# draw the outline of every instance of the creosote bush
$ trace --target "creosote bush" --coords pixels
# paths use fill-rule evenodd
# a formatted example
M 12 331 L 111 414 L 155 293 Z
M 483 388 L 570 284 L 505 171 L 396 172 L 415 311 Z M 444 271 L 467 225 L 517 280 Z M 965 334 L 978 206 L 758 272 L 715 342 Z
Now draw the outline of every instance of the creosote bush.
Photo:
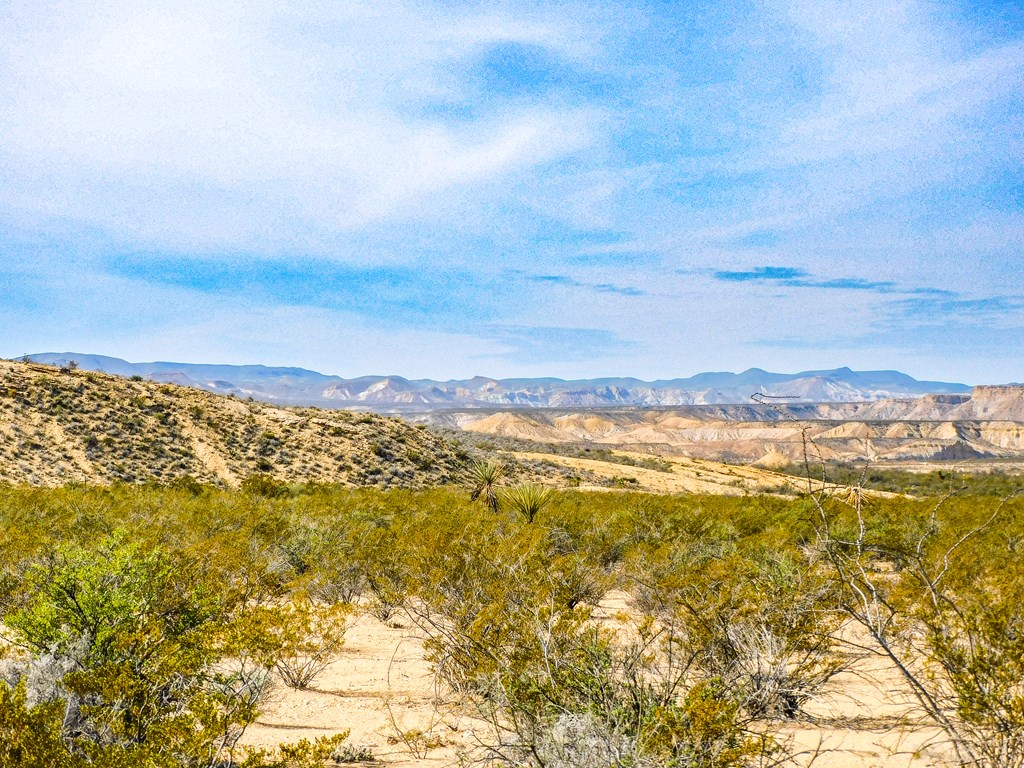
M 719 681 L 688 682 L 688 660 L 674 652 L 672 635 L 647 622 L 631 629 L 631 640 L 589 625 L 587 612 L 576 611 L 557 616 L 541 611 L 526 622 L 532 631 L 524 635 L 512 665 L 491 672 L 478 712 L 492 727 L 492 737 L 486 744 L 487 759 L 493 763 L 512 766 L 567 766 L 577 764 L 600 766 L 693 766 L 697 768 L 725 768 L 754 765 L 769 759 L 780 749 L 771 737 L 750 731 L 735 694 Z
M 27 529 L 0 541 L 0 573 L 4 660 L 0 668 L 0 765 L 16 768 L 35 766 L 198 766 L 313 766 L 336 745 L 284 746 L 277 752 L 248 754 L 237 746 L 247 726 L 256 719 L 271 687 L 273 670 L 291 684 L 307 686 L 341 646 L 348 606 L 301 601 L 303 578 L 278 572 L 257 528 L 245 529 L 253 500 L 237 495 L 216 510 L 206 503 L 210 497 L 185 488 L 83 489 L 29 493 L 0 489 L 4 502 L 16 501 L 0 519 L 4 530 L 23 524 Z
M 224 490 L 182 482 L 173 487 L 73 486 L 51 490 L 0 487 L 0 619 L 8 656 L 0 664 L 0 766 L 142 767 L 311 766 L 341 753 L 331 738 L 250 754 L 240 747 L 245 727 L 258 716 L 269 684 L 283 677 L 296 686 L 316 685 L 316 674 L 339 650 L 351 604 L 422 630 L 440 694 L 457 698 L 485 721 L 470 757 L 498 766 L 750 766 L 776 763 L 787 756 L 778 721 L 805 717 L 805 705 L 839 670 L 845 624 L 860 622 L 877 649 L 905 669 L 907 684 L 953 745 L 963 766 L 1021 766 L 1024 725 L 1024 576 L 1018 560 L 1024 536 L 1024 502 L 979 496 L 929 500 L 878 498 L 661 496 L 538 490 L 541 505 L 502 504 L 511 514 L 496 516 L 461 490 L 385 491 L 290 485 L 286 493 Z M 608 611 L 610 595 L 624 614 Z
M 241 633 L 248 638 L 248 647 L 255 650 L 255 657 L 263 667 L 275 670 L 287 686 L 302 690 L 310 687 L 321 672 L 337 658 L 344 643 L 344 635 L 352 608 L 345 604 L 318 604 L 299 598 L 281 605 L 253 607 L 237 624 Z
M 91 551 L 72 545 L 62 546 L 42 561 L 27 568 L 22 604 L 4 618 L 15 646 L 30 654 L 12 693 L 7 694 L 8 716 L 32 717 L 34 706 L 43 705 L 49 717 L 61 716 L 59 743 L 67 749 L 68 760 L 103 761 L 129 760 L 138 765 L 215 764 L 230 751 L 246 726 L 254 720 L 268 684 L 260 670 L 218 667 L 230 649 L 222 629 L 222 619 L 238 608 L 198 578 L 194 564 L 157 548 L 146 551 L 121 533 L 99 541 Z M 19 715 L 18 707 L 32 708 Z M 54 727 L 52 719 L 43 729 Z
M 1024 576 L 1016 546 L 1024 532 L 1024 509 L 1012 496 L 1001 499 L 958 499 L 952 494 L 930 504 L 930 510 L 908 509 L 908 502 L 865 505 L 860 497 L 853 505 L 838 505 L 823 497 L 813 498 L 818 512 L 818 542 L 827 557 L 837 586 L 837 605 L 869 634 L 879 651 L 890 659 L 926 714 L 945 733 L 960 765 L 984 768 L 1020 768 L 1024 763 Z
M 704 538 L 685 544 L 638 552 L 629 569 L 638 586 L 640 602 L 663 622 L 675 627 L 680 647 L 693 658 L 695 672 L 704 679 L 720 680 L 736 691 L 746 712 L 754 717 L 795 718 L 801 715 L 803 703 L 844 667 L 836 636 L 843 617 L 830 598 L 832 586 L 827 571 L 796 548 L 788 552 L 756 545 L 749 551 L 743 544 Z

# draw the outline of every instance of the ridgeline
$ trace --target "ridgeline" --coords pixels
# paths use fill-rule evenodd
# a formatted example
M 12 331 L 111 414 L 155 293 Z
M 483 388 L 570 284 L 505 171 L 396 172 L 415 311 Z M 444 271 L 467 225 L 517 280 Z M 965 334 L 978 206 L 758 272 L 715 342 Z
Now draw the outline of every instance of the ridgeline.
M 70 483 L 171 482 L 186 475 L 200 481 L 233 487 L 252 474 L 264 473 L 286 482 L 323 482 L 356 486 L 419 487 L 455 482 L 461 477 L 467 457 L 456 446 L 437 435 L 394 418 L 365 413 L 282 407 L 213 394 L 172 384 L 129 379 L 105 374 L 22 362 L 0 361 L 0 482 L 48 486 Z

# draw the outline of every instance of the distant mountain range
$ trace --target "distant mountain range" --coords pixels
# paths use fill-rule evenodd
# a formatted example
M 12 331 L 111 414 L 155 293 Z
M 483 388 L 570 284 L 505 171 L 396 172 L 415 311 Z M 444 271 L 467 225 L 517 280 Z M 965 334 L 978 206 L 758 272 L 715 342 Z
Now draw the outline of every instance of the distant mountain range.
M 971 388 L 965 384 L 917 380 L 897 371 L 854 371 L 848 368 L 781 374 L 753 368 L 741 373 L 702 373 L 691 377 L 648 382 L 633 378 L 605 378 L 568 381 L 554 378 L 493 379 L 484 377 L 450 381 L 410 380 L 397 376 L 368 376 L 346 379 L 300 368 L 195 364 L 168 362 L 132 363 L 113 357 L 68 352 L 28 355 L 33 362 L 58 366 L 74 363 L 81 369 L 183 385 L 225 395 L 235 395 L 285 405 L 310 405 L 326 408 L 362 408 L 379 411 L 419 411 L 443 408 L 490 408 L 513 407 L 601 408 L 615 406 L 671 406 L 749 403 L 752 395 L 759 394 L 792 403 L 869 402 L 893 398 L 915 398 L 927 394 L 970 394 Z

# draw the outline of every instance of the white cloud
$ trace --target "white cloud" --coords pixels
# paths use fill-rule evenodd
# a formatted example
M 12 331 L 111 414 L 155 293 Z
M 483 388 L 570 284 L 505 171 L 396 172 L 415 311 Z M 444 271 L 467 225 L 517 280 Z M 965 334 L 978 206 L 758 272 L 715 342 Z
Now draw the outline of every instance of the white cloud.
M 88 221 L 128 237 L 157 238 L 161 245 L 236 242 L 240 248 L 259 248 L 268 218 L 292 236 L 346 231 L 414 206 L 430 205 L 430 197 L 454 188 L 480 187 L 588 146 L 592 113 L 538 102 L 497 104 L 463 125 L 423 114 L 419 104 L 440 98 L 462 98 L 464 61 L 479 47 L 497 41 L 528 43 L 579 55 L 573 32 L 564 36 L 554 21 L 514 22 L 498 17 L 445 16 L 400 3 L 352 4 L 281 14 L 265 4 L 250 9 L 230 4 L 179 4 L 172 13 L 148 3 L 116 5 L 62 3 L 54 5 L 19 4 L 9 14 L 14 20 L 0 40 L 9 52 L 0 72 L 0 97 L 7 105 L 0 118 L 0 161 L 5 169 L 3 203 L 27 216 L 63 216 Z M 217 217 L 197 216 L 196 207 L 215 210 Z
M 878 295 L 716 284 L 698 277 L 710 270 L 779 265 L 803 268 L 816 275 L 952 289 L 985 298 L 1020 276 L 1021 210 L 1007 179 L 1021 174 L 1024 41 L 986 43 L 940 6 L 917 2 L 773 0 L 732 8 L 667 5 L 663 19 L 652 5 L 518 2 L 491 7 L 423 2 L 178 2 L 24 1 L 0 5 L 0 212 L 9 242 L 39 234 L 76 258 L 76 248 L 96 256 L 73 275 L 43 262 L 39 273 L 76 286 L 83 343 L 117 339 L 132 354 L 190 349 L 180 338 L 199 337 L 208 359 L 273 354 L 275 361 L 317 366 L 287 346 L 310 338 L 323 348 L 365 336 L 359 364 L 374 370 L 373 353 L 403 372 L 428 371 L 430 360 L 470 366 L 499 342 L 469 333 L 376 328 L 366 317 L 275 302 L 246 307 L 217 295 L 145 285 L 145 268 L 130 287 L 108 276 L 103 250 L 144 263 L 174 253 L 245 264 L 263 257 L 303 255 L 485 275 L 488 287 L 506 273 L 563 275 L 565 284 L 510 285 L 488 320 L 493 326 L 590 329 L 624 342 L 611 359 L 566 359 L 563 373 L 600 373 L 585 366 L 622 365 L 620 372 L 671 375 L 700 368 L 770 363 L 758 341 L 774 337 L 792 344 L 767 351 L 780 367 L 827 367 L 838 349 L 864 359 L 913 346 Z M 532 51 L 568 80 L 501 92 L 483 74 L 488 52 Z M 31 314 L 12 318 L 6 337 L 60 327 Z M 596 295 L 583 284 L 635 287 L 647 296 Z M 15 242 L 5 259 L 30 261 L 33 250 Z M 274 347 L 268 324 L 281 324 L 283 343 Z M 937 361 L 944 351 L 935 339 L 921 337 Z M 37 304 L 60 294 L 37 286 Z M 111 295 L 131 311 L 110 313 Z M 513 372 L 509 356 L 492 359 Z M 83 228 L 96 240 L 82 246 Z

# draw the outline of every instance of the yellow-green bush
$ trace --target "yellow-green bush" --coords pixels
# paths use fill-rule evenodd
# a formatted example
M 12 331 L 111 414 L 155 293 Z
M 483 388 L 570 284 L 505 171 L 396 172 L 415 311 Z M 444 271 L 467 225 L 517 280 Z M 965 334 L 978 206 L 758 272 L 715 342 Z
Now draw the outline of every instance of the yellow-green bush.
M 800 704 L 835 671 L 839 624 L 850 619 L 865 621 L 883 652 L 910 663 L 915 688 L 967 761 L 986 766 L 1017 765 L 1024 725 L 1024 635 L 1023 502 L 977 496 L 938 500 L 864 499 L 853 506 L 834 499 L 555 492 L 531 515 L 495 514 L 463 490 L 385 491 L 290 485 L 284 492 L 228 491 L 181 482 L 172 486 L 0 488 L 0 616 L 14 647 L 0 681 L 0 757 L 2 765 L 214 765 L 258 712 L 269 669 L 316 667 L 338 649 L 348 603 L 359 602 L 390 622 L 398 611 L 421 627 L 440 680 L 492 721 L 494 760 L 599 765 L 610 750 L 628 750 L 635 766 L 748 765 L 777 749 L 772 717 L 801 717 Z M 628 593 L 633 625 L 617 635 L 596 620 L 595 605 L 611 588 Z M 266 761 L 301 761 L 328 748 L 311 744 L 309 749 L 265 755 Z M 568 749 L 574 738 L 590 752 Z

